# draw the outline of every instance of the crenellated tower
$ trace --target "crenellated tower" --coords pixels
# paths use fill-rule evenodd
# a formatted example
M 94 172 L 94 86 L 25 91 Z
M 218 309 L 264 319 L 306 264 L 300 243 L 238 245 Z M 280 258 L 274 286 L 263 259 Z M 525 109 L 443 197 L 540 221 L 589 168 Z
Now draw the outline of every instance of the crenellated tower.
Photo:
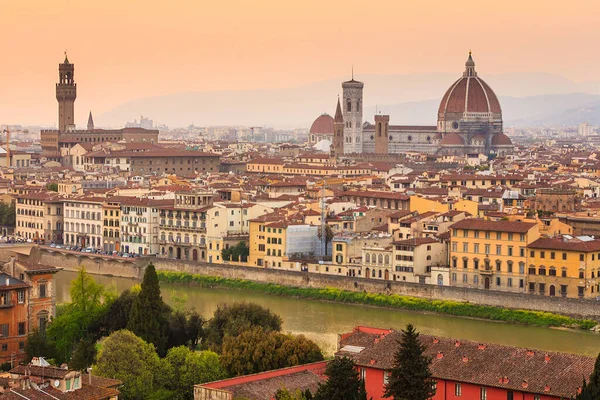
M 59 124 L 58 129 L 62 132 L 75 129 L 74 116 L 74 103 L 76 99 L 76 84 L 74 80 L 74 64 L 70 63 L 65 52 L 65 58 L 63 63 L 59 65 L 59 81 L 56 85 L 56 97 L 59 107 Z

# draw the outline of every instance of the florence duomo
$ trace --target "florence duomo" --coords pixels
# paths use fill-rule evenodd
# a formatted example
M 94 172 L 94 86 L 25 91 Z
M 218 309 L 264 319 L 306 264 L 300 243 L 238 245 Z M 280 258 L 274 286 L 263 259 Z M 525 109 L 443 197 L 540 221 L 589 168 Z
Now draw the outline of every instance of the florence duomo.
M 318 126 L 329 126 L 331 130 L 328 134 L 333 135 L 332 153 L 336 155 L 365 154 L 395 154 L 415 152 L 444 155 L 460 155 L 479 154 L 503 156 L 513 153 L 513 143 L 503 132 L 502 111 L 497 95 L 478 75 L 471 52 L 470 51 L 462 76 L 451 85 L 442 98 L 438 111 L 436 126 L 423 126 L 391 125 L 389 115 L 374 115 L 374 123 L 367 121 L 363 122 L 363 83 L 352 79 L 342 83 L 343 130 L 336 131 L 334 135 L 334 124 L 323 124 L 323 119 L 330 116 L 321 116 Z M 343 135 L 342 140 L 336 139 L 337 134 Z

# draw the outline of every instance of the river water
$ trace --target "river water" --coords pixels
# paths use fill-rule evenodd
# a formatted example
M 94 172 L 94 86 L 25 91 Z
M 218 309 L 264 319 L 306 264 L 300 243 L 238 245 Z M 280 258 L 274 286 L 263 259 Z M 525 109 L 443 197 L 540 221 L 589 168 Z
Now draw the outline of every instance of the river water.
M 410 322 L 425 334 L 509 345 L 549 351 L 561 351 L 596 357 L 600 351 L 600 334 L 581 331 L 541 328 L 407 311 L 402 311 L 358 305 L 353 305 L 274 296 L 251 292 L 226 289 L 208 289 L 190 285 L 163 284 L 161 286 L 163 298 L 167 303 L 172 304 L 172 298 L 184 299 L 188 308 L 193 308 L 206 318 L 210 318 L 218 304 L 245 301 L 254 302 L 267 307 L 282 317 L 284 331 L 296 334 L 303 334 L 317 343 L 328 356 L 336 350 L 337 334 L 351 331 L 354 326 L 363 325 L 384 328 L 402 329 Z M 62 271 L 56 275 L 57 299 L 59 303 L 69 301 L 69 283 L 76 277 L 76 272 Z M 120 293 L 139 281 L 132 279 L 91 275 L 102 285 L 115 287 Z

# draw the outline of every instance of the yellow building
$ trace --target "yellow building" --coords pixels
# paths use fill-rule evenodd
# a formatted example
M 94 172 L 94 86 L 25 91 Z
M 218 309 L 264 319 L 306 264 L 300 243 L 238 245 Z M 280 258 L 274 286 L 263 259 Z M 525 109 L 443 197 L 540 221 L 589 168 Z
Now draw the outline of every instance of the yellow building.
M 103 246 L 104 251 L 110 254 L 114 251 L 119 252 L 120 250 L 120 220 L 121 216 L 120 212 L 121 204 L 119 201 L 107 201 L 102 204 L 102 214 L 103 236 Z
M 506 221 L 490 221 L 479 219 L 465 219 L 453 224 L 450 228 L 451 235 L 450 252 L 450 286 L 478 288 L 514 292 L 525 292 L 527 279 L 526 267 L 527 263 L 527 245 L 538 239 L 540 235 L 538 226 L 536 222 Z
M 54 192 L 40 192 L 34 193 L 29 193 L 25 195 L 20 195 L 16 197 L 15 207 L 16 219 L 15 236 L 25 239 L 29 239 L 36 243 L 49 243 L 63 244 L 63 209 L 62 198 Z
M 600 281 L 599 277 L 600 269 L 600 239 L 594 239 L 584 240 L 568 236 L 557 238 L 540 238 L 527 246 L 529 259 L 527 264 L 528 282 L 528 293 L 533 294 L 551 296 L 558 296 L 574 298 L 597 298 L 600 294 Z
M 250 221 L 250 247 L 249 264 L 255 266 L 263 266 L 267 268 L 277 267 L 281 267 L 284 259 L 286 246 L 286 236 L 287 224 L 280 215 L 273 214 L 268 214 Z
M 449 205 L 446 203 L 441 203 L 441 202 L 413 195 L 414 196 L 410 196 L 410 212 L 417 212 L 420 214 L 433 211 L 441 213 L 449 212 Z

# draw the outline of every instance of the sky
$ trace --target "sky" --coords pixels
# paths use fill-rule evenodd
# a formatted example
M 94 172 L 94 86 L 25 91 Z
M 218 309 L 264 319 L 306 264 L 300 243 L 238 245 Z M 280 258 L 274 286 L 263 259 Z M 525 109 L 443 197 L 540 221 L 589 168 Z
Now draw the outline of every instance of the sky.
M 90 109 L 99 114 L 136 98 L 191 91 L 236 90 L 292 87 L 349 75 L 353 65 L 357 78 L 362 74 L 402 74 L 457 71 L 457 65 L 462 66 L 471 48 L 478 65 L 485 65 L 486 73 L 534 72 L 541 71 L 558 74 L 575 81 L 599 80 L 600 4 L 597 0 L 506 0 L 502 1 L 440 0 L 401 1 L 397 0 L 362 1 L 352 0 L 218 0 L 0 0 L 0 47 L 3 53 L 0 65 L 0 124 L 56 124 L 57 115 L 54 86 L 58 76 L 57 65 L 63 60 L 66 49 L 70 61 L 75 64 L 75 79 L 78 84 L 76 122 L 86 120 Z

